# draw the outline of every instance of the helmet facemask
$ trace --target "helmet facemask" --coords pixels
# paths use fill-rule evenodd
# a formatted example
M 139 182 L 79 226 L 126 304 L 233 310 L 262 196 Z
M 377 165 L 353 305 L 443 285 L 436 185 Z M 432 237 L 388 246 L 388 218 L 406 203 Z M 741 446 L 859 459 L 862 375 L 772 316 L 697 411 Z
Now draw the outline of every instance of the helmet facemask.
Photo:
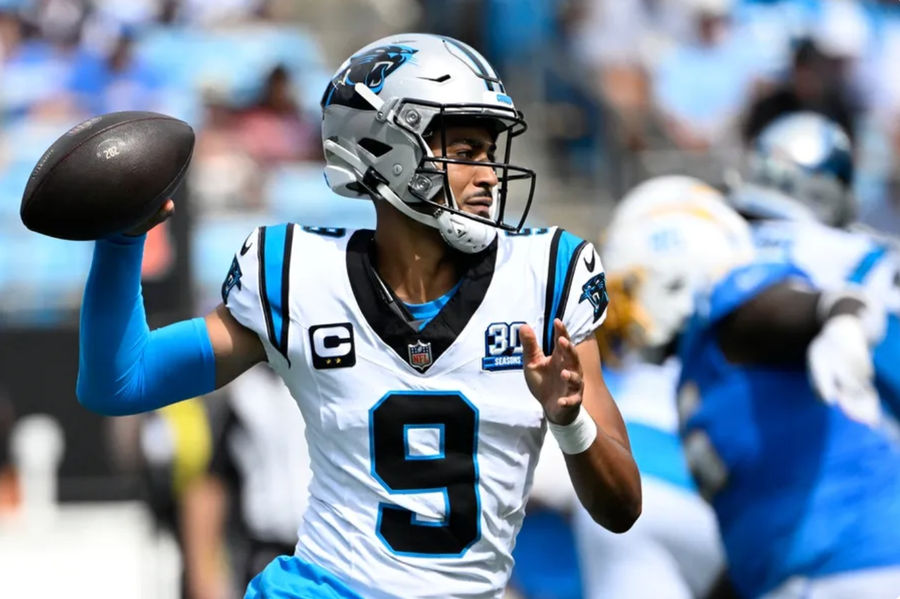
M 398 110 L 398 126 L 408 129 L 418 140 L 422 156 L 400 199 L 413 210 L 431 215 L 445 241 L 455 249 L 468 253 L 474 253 L 485 249 L 494 239 L 498 230 L 517 232 L 523 226 L 533 198 L 535 174 L 532 170 L 511 164 L 512 139 L 525 131 L 526 127 L 520 113 L 511 109 L 503 114 L 494 106 L 433 104 L 417 101 L 403 101 Z M 455 197 L 450 181 L 451 165 L 459 165 L 492 169 L 498 181 L 490 190 L 491 200 L 489 215 L 485 216 L 466 211 L 460 198 Z M 486 128 L 491 132 L 493 144 L 486 161 L 451 156 L 449 150 L 455 140 L 447 134 L 460 127 Z M 421 125 L 427 117 L 427 125 Z

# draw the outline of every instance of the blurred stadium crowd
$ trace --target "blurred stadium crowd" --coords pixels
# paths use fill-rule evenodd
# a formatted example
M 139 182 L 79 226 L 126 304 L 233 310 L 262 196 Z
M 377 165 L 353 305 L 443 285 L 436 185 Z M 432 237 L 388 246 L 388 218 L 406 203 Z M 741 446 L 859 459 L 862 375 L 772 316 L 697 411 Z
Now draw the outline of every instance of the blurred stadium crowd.
M 87 456 L 80 461 L 66 455 L 59 496 L 86 499 L 137 498 L 151 501 L 156 515 L 180 537 L 182 498 L 211 461 L 236 477 L 241 464 L 221 465 L 216 453 L 240 408 L 173 407 L 161 415 L 105 423 L 77 408 L 74 393 L 74 331 L 92 244 L 58 241 L 26 231 L 17 211 L 27 177 L 42 152 L 66 129 L 91 115 L 120 110 L 152 110 L 189 121 L 197 133 L 195 152 L 176 218 L 150 235 L 144 266 L 150 321 L 204 312 L 214 305 L 233 252 L 253 224 L 295 221 L 306 225 L 360 227 L 374 222 L 370 204 L 335 197 L 322 180 L 319 100 L 341 57 L 382 34 L 411 29 L 451 35 L 478 47 L 497 68 L 531 126 L 519 159 L 538 168 L 539 182 L 532 224 L 558 224 L 595 240 L 617 198 L 647 177 L 673 173 L 694 175 L 722 189 L 739 181 L 747 142 L 779 115 L 801 109 L 821 113 L 841 124 L 852 138 L 857 167 L 854 185 L 863 221 L 888 233 L 900 232 L 900 4 L 891 0 L 337 0 L 318 3 L 273 0 L 0 0 L 0 362 L 0 514 L 14 511 L 21 498 L 9 480 L 7 438 L 16 416 L 44 410 L 62 420 L 67 448 Z M 579 584 L 562 576 L 542 578 L 533 563 L 516 578 L 522 593 L 532 597 L 579 597 Z M 200 513 L 222 498 L 217 482 L 192 490 Z M 544 537 L 562 548 L 573 543 L 550 519 Z M 92 453 L 109 456 L 101 472 L 85 466 Z M 243 531 L 245 553 L 265 542 Z M 211 599 L 229 596 L 202 595 L 186 581 L 187 598 Z M 46 388 L 29 396 L 32 381 L 44 377 Z M 555 553 L 555 560 L 575 559 L 572 547 Z M 546 571 L 563 569 L 556 561 Z

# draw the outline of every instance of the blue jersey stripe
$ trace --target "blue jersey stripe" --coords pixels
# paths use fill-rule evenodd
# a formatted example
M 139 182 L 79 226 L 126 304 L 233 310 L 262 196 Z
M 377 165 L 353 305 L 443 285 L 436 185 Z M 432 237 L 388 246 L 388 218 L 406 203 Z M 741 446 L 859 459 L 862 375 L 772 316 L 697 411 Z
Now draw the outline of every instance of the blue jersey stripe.
M 547 283 L 548 287 L 547 300 L 548 304 L 545 309 L 544 353 L 549 355 L 553 350 L 553 320 L 557 317 L 562 318 L 574 269 L 575 265 L 574 261 L 580 250 L 586 242 L 565 230 L 559 229 L 555 234 L 551 247 L 550 263 Z
M 853 283 L 861 284 L 872 270 L 888 252 L 888 247 L 879 245 L 872 248 L 860 261 L 849 276 L 847 280 Z
M 263 227 L 260 232 L 260 293 L 266 318 L 268 337 L 273 346 L 288 359 L 287 346 L 289 319 L 284 313 L 288 303 L 289 286 L 288 281 L 292 233 L 292 226 L 287 224 Z

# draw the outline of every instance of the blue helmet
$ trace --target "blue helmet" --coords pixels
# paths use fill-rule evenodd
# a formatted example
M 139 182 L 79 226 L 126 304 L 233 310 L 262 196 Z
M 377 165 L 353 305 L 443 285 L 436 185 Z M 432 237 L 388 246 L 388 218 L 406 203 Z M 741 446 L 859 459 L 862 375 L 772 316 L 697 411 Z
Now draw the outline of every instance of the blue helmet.
M 748 216 L 760 218 L 814 219 L 832 226 L 843 226 L 850 223 L 856 216 L 856 203 L 852 191 L 854 169 L 851 143 L 847 135 L 839 125 L 823 116 L 810 112 L 797 112 L 779 118 L 763 129 L 754 142 L 751 150 L 746 181 L 731 193 L 731 200 L 736 209 Z

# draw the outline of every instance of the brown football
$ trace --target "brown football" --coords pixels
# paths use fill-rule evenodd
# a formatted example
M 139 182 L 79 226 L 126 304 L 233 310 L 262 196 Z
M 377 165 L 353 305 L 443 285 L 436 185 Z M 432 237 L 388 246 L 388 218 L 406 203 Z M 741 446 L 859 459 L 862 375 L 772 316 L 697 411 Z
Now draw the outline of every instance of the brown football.
M 54 142 L 34 167 L 23 194 L 20 211 L 22 222 L 31 230 L 57 238 L 75 240 L 92 240 L 133 228 L 151 217 L 180 184 L 189 166 L 195 139 L 193 130 L 187 123 L 166 115 L 151 112 L 129 111 L 105 114 L 87 120 L 75 126 Z

